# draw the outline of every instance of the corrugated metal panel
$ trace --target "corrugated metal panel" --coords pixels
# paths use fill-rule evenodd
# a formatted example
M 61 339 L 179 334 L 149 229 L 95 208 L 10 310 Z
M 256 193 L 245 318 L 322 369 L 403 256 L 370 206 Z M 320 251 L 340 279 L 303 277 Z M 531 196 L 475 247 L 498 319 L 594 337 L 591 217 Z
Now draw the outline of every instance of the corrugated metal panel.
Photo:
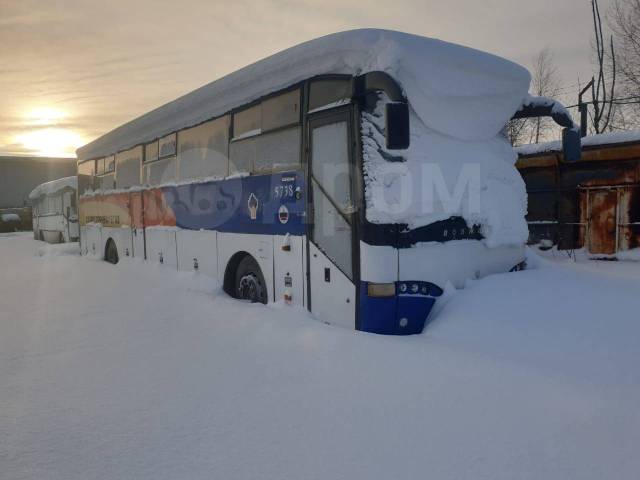
M 551 240 L 561 249 L 569 249 L 586 247 L 594 254 L 614 254 L 619 251 L 640 248 L 640 142 L 632 144 L 589 147 L 583 151 L 583 158 L 580 162 L 569 164 L 561 162 L 561 155 L 552 152 L 521 158 L 517 164 L 525 181 L 529 195 L 529 212 L 528 217 L 531 240 L 538 241 L 544 238 Z

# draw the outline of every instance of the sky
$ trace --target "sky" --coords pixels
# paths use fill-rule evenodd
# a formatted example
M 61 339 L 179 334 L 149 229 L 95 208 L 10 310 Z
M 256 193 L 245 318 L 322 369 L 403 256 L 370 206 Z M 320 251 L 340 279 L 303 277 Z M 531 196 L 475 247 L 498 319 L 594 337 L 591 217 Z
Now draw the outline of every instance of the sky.
M 0 154 L 74 156 L 75 148 L 148 111 L 257 60 L 304 41 L 337 31 L 364 27 L 387 28 L 442 39 L 497 54 L 529 67 L 540 50 L 547 47 L 553 52 L 562 85 L 562 100 L 575 104 L 579 80 L 583 82 L 592 75 L 591 50 L 592 26 L 590 0 L 381 0 L 251 1 L 183 0 L 179 1 L 153 0 L 0 0 Z M 602 12 L 606 11 L 613 0 L 600 0 Z

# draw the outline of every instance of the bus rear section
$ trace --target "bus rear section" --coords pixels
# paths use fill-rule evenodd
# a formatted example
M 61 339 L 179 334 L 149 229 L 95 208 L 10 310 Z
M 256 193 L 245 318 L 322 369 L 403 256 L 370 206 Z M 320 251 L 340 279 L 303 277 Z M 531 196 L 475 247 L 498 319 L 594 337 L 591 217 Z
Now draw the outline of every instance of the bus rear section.
M 78 220 L 77 201 L 77 176 L 72 176 L 55 180 L 39 185 L 30 193 L 29 197 L 33 207 L 33 226 L 34 238 L 51 243 L 77 242 L 80 236 Z

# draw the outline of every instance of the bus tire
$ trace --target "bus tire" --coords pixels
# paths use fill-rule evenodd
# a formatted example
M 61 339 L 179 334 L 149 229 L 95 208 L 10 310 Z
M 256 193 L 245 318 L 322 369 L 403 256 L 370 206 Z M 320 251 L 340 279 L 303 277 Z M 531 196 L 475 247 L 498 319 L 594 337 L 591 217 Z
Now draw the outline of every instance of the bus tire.
M 112 264 L 118 264 L 119 258 L 117 248 L 115 242 L 111 239 L 109 239 L 105 248 L 105 260 Z
M 240 262 L 236 271 L 234 295 L 237 299 L 247 300 L 253 303 L 261 303 L 266 304 L 268 299 L 266 284 L 263 275 L 259 266 L 255 259 L 251 256 L 247 254 Z

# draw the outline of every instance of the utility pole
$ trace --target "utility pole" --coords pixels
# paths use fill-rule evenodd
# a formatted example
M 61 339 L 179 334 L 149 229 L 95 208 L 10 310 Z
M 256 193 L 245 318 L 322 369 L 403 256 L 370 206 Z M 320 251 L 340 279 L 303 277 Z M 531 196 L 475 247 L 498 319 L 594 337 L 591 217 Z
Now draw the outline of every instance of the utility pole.
M 578 106 L 580 114 L 580 125 L 581 137 L 585 137 L 587 134 L 587 130 L 588 112 L 587 108 L 588 104 L 583 102 L 583 95 L 593 86 L 594 82 L 593 76 L 590 81 L 582 90 L 579 94 L 578 101 Z

